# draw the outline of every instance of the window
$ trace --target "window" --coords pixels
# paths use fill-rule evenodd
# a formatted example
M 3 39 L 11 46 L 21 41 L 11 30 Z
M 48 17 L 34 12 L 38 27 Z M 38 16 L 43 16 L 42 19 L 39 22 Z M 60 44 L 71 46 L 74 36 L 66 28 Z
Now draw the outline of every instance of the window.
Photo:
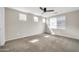
M 50 22 L 49 26 L 51 27 L 49 28 L 53 28 L 56 29 L 57 27 L 57 19 L 55 18 L 51 18 L 49 22 Z
M 19 20 L 24 21 L 28 20 L 26 19 L 26 15 L 21 13 L 19 13 Z
M 57 27 L 60 29 L 65 29 L 65 16 L 61 16 L 57 17 Z
M 34 16 L 34 22 L 38 22 L 38 17 Z
M 43 17 L 42 22 L 45 23 L 45 18 L 44 19 Z
M 56 16 L 58 17 L 54 17 L 50 18 L 49 23 L 49 27 L 55 29 L 65 29 L 65 16 Z

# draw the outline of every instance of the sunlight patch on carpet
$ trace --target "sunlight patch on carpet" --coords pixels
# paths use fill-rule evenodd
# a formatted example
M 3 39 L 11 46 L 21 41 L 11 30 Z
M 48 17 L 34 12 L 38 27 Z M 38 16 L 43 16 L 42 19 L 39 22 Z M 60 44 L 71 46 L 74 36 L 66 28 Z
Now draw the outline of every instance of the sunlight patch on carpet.
M 50 35 L 46 35 L 43 37 L 47 38 L 51 36 Z
M 39 39 L 34 39 L 28 42 L 32 43 L 35 43 L 39 41 Z

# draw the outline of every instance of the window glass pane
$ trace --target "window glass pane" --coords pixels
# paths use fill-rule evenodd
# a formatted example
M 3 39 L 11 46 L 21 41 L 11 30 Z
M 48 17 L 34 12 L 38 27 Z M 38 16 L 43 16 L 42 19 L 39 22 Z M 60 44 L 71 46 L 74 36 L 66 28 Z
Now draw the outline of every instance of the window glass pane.
M 45 18 L 44 19 L 43 17 L 42 22 L 45 23 Z
M 59 29 L 64 29 L 65 27 L 65 16 L 61 16 L 57 18 L 57 25 Z
M 38 17 L 34 16 L 34 22 L 38 22 Z
M 56 29 L 57 27 L 57 19 L 55 18 L 51 18 L 50 21 L 50 28 L 52 28 Z
M 24 21 L 28 20 L 26 19 L 26 15 L 21 13 L 19 13 L 19 20 Z

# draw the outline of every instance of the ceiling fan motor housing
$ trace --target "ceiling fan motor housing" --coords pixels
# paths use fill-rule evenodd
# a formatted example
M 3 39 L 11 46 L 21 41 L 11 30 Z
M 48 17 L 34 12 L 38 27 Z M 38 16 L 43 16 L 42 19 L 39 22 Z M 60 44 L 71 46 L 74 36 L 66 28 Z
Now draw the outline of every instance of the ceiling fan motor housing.
M 46 12 L 46 8 L 44 8 L 44 12 Z

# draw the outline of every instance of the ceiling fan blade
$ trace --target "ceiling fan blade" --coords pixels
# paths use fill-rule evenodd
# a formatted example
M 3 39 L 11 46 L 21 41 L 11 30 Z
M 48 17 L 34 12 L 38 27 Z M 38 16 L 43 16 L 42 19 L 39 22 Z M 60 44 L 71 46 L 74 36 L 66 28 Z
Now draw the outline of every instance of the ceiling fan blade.
M 41 7 L 40 8 L 41 10 L 45 10 Z
M 45 12 L 54 12 L 54 10 L 48 10 Z

